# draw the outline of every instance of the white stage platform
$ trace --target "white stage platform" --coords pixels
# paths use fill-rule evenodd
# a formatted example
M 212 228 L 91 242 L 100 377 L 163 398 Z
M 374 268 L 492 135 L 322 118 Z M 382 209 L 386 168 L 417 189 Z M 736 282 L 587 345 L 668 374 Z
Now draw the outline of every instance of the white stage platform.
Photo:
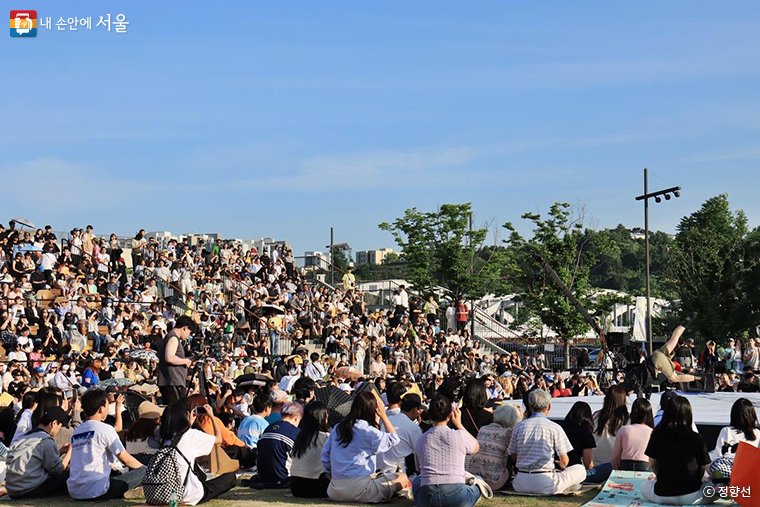
M 731 406 L 738 398 L 748 398 L 752 403 L 760 415 L 760 393 L 727 393 L 723 392 L 713 393 L 690 393 L 677 391 L 679 395 L 685 396 L 691 403 L 694 421 L 697 425 L 716 426 L 729 426 Z M 576 401 L 583 401 L 589 404 L 593 412 L 602 409 L 604 397 L 600 396 L 553 398 L 549 418 L 559 420 L 564 418 Z M 655 414 L 659 409 L 659 400 L 662 393 L 653 393 L 650 400 Z M 628 397 L 628 405 L 629 411 L 636 398 L 635 394 Z

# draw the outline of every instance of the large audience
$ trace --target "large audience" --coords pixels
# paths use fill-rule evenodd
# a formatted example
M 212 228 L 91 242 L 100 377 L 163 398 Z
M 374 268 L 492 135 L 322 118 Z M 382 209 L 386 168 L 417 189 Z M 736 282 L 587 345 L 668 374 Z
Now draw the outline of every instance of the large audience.
M 469 307 L 462 301 L 437 301 L 434 296 L 421 297 L 400 285 L 389 308 L 368 308 L 350 268 L 338 288 L 306 281 L 287 244 L 260 251 L 225 241 L 171 240 L 162 245 L 141 230 L 126 245 L 113 234 L 98 237 L 91 225 L 58 238 L 50 226 L 33 232 L 12 222 L 0 229 L 0 331 L 3 361 L 0 365 L 0 470 L 4 470 L 6 492 L 14 500 L 66 494 L 77 500 L 103 500 L 143 494 L 150 504 L 196 504 L 221 496 L 236 485 L 235 471 L 214 471 L 207 457 L 219 451 L 251 476 L 244 485 L 259 489 L 288 488 L 294 496 L 376 504 L 401 494 L 422 507 L 470 506 L 497 490 L 549 495 L 571 492 L 586 484 L 603 484 L 614 470 L 652 471 L 655 476 L 640 492 L 649 502 L 665 503 L 702 500 L 703 480 L 727 484 L 739 442 L 759 446 L 760 431 L 752 402 L 738 398 L 712 452 L 695 429 L 689 400 L 667 390 L 657 413 L 644 397 L 634 401 L 629 412 L 623 371 L 615 373 L 601 389 L 586 349 L 577 357 L 571 370 L 553 369 L 542 352 L 507 352 L 483 343 L 468 332 Z M 679 339 L 682 330 L 669 341 L 671 364 L 680 371 L 706 371 L 715 378 L 718 391 L 757 392 L 760 355 L 754 340 L 728 340 L 721 346 L 710 340 L 700 352 L 692 340 Z M 553 399 L 603 395 L 603 407 L 597 412 L 580 399 L 559 424 L 549 418 Z M 614 371 L 613 354 L 601 352 L 597 358 L 603 371 Z

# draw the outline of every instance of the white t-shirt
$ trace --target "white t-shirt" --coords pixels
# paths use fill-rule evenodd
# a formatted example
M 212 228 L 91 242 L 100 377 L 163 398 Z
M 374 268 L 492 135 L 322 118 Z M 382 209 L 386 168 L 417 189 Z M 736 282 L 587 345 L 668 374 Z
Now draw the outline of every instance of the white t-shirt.
M 717 439 L 715 449 L 710 454 L 710 458 L 714 460 L 722 456 L 734 457 L 735 455 L 729 448 L 725 454 L 723 452 L 723 445 L 726 444 L 732 446 L 741 442 L 745 442 L 756 447 L 760 446 L 760 430 L 756 429 L 755 432 L 755 439 L 751 441 L 746 439 L 745 434 L 730 426 L 726 427 L 722 428 Z
M 401 471 L 405 472 L 405 457 L 413 453 L 418 440 L 422 435 L 422 431 L 418 424 L 402 413 L 392 414 L 388 410 L 388 419 L 394 427 L 400 440 L 397 444 L 387 451 L 378 455 L 377 462 L 378 469 L 395 472 L 397 467 L 401 467 Z
M 215 443 L 215 436 L 207 434 L 201 431 L 194 429 L 189 429 L 182 437 L 177 447 L 194 468 L 196 458 L 209 455 L 211 452 Z M 195 505 L 199 503 L 203 497 L 204 491 L 202 483 L 192 471 L 188 474 L 188 463 L 179 456 L 177 462 L 181 480 L 187 475 L 188 479 L 185 485 L 183 497 L 181 503 L 189 505 Z
M 68 492 L 72 498 L 84 500 L 96 498 L 106 493 L 109 488 L 112 465 L 118 460 L 117 456 L 125 450 L 114 427 L 99 421 L 89 420 L 79 426 L 74 432 L 71 439 L 72 451 L 70 463 L 70 476 L 67 482 Z

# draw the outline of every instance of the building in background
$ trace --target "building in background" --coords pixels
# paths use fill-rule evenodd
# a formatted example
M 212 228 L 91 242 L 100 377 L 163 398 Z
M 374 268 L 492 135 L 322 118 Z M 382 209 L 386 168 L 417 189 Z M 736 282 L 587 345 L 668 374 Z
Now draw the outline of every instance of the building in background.
M 384 248 L 380 249 L 364 251 L 358 251 L 356 254 L 356 265 L 370 264 L 381 265 L 388 254 L 393 253 L 393 250 L 390 248 Z

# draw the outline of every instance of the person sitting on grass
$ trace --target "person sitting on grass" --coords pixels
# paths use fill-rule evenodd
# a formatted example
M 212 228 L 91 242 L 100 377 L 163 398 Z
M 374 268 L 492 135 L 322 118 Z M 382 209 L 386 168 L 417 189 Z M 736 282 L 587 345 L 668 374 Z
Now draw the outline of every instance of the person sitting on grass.
M 745 442 L 755 447 L 760 446 L 760 429 L 756 412 L 752 403 L 746 398 L 740 398 L 733 403 L 730 415 L 730 425 L 721 429 L 717 439 L 715 449 L 709 454 L 713 462 L 710 467 L 712 482 L 729 483 L 733 467 L 733 463 L 739 442 Z
M 613 469 L 612 463 L 595 463 L 592 456 L 596 443 L 593 432 L 594 422 L 590 406 L 586 402 L 578 401 L 572 407 L 563 421 L 559 423 L 565 432 L 573 448 L 568 454 L 570 465 L 582 464 L 586 469 L 586 478 L 584 482 L 598 484 L 606 482 Z
M 106 500 L 122 498 L 127 491 L 139 487 L 144 473 L 144 466 L 125 450 L 114 427 L 103 422 L 108 415 L 108 394 L 103 389 L 96 389 L 85 392 L 81 400 L 82 408 L 87 418 L 73 433 L 71 447 L 70 476 L 67 482 L 69 495 L 76 500 Z M 131 470 L 118 476 L 111 477 L 112 467 L 118 461 Z
M 527 407 L 531 416 L 516 425 L 512 433 L 509 450 L 512 459 L 516 464 L 518 472 L 513 482 L 514 490 L 519 493 L 532 493 L 542 495 L 551 495 L 578 490 L 587 475 L 584 466 L 579 464 L 569 466 L 569 453 L 573 448 L 564 431 L 558 424 L 551 421 L 547 417 L 551 409 L 551 396 L 543 390 L 535 389 L 529 393 Z M 555 454 L 558 457 L 558 471 L 555 467 Z
M 681 396 L 675 396 L 666 406 L 661 422 L 654 429 L 645 452 L 649 459 L 650 468 L 656 475 L 656 480 L 649 480 L 642 484 L 641 493 L 646 500 L 654 503 L 670 505 L 684 505 L 702 503 L 709 503 L 712 499 L 704 497 L 702 478 L 708 467 L 710 460 L 705 443 L 701 435 L 692 431 L 692 414 L 691 407 L 687 399 Z
M 300 432 L 296 438 L 292 452 L 291 479 L 290 485 L 293 496 L 304 498 L 327 498 L 327 489 L 331 480 L 324 472 L 324 468 L 320 458 L 321 453 L 330 431 L 329 422 L 329 412 L 326 406 L 317 400 L 307 405 L 302 421 L 299 423 Z
M 296 439 L 300 431 L 298 427 L 304 412 L 303 406 L 296 402 L 289 402 L 284 404 L 281 410 L 281 420 L 267 427 L 258 441 L 258 454 L 257 465 L 259 478 L 264 488 L 284 488 L 289 486 L 291 463 L 291 453 Z
M 71 454 L 71 446 L 67 448 L 62 458 L 54 439 L 63 426 L 68 425 L 69 417 L 62 408 L 56 406 L 48 408 L 42 416 L 38 427 L 22 436 L 12 445 L 7 458 L 6 489 L 12 499 L 28 499 L 62 495 L 66 493 L 66 482 L 69 476 L 68 467 Z
M 473 456 L 466 466 L 468 472 L 483 478 L 488 485 L 495 491 L 503 488 L 511 476 L 511 465 L 508 459 L 509 455 L 508 450 L 511 437 L 514 428 L 523 418 L 523 414 L 518 405 L 504 404 L 494 410 L 494 422 L 481 428 L 477 438 L 480 448 L 479 452 Z
M 321 459 L 326 471 L 332 478 L 327 492 L 330 500 L 360 503 L 381 503 L 389 500 L 398 492 L 410 485 L 406 473 L 376 475 L 377 465 L 377 455 L 387 451 L 400 441 L 395 429 L 388 418 L 384 407 L 371 392 L 363 391 L 354 398 L 349 413 L 331 432 L 321 454 Z M 386 431 L 379 429 L 381 421 Z
M 192 428 L 198 410 L 188 411 L 186 403 L 179 401 L 168 407 L 163 411 L 159 433 L 163 444 L 170 445 L 177 440 L 176 448 L 185 458 L 176 460 L 180 479 L 187 477 L 182 498 L 179 502 L 186 505 L 196 505 L 213 499 L 235 487 L 236 477 L 234 472 L 226 473 L 210 480 L 206 480 L 195 473 L 197 466 L 195 460 L 200 457 L 207 456 L 212 452 L 214 445 L 222 442 L 222 430 L 216 418 L 210 418 L 213 434 L 209 434 Z M 211 408 L 207 403 L 204 407 L 206 413 L 211 413 Z
M 650 471 L 648 459 L 645 453 L 654 425 L 651 403 L 642 397 L 633 402 L 630 419 L 632 424 L 624 426 L 619 430 L 615 440 L 612 456 L 612 463 L 615 470 L 638 471 Z
M 479 450 L 479 443 L 465 428 L 462 421 L 462 414 L 458 406 L 453 407 L 449 399 L 441 395 L 436 395 L 431 401 L 427 414 L 433 425 L 416 443 L 414 455 L 420 474 L 415 480 L 413 486 L 413 494 L 416 507 L 473 507 L 482 495 L 478 486 L 465 484 L 465 457 L 469 454 L 476 454 Z M 454 428 L 449 427 L 449 422 Z
M 212 420 L 221 428 L 223 439 L 221 446 L 227 455 L 232 459 L 238 460 L 241 468 L 250 468 L 256 465 L 256 455 L 247 447 L 245 443 L 236 436 L 234 432 L 228 429 L 224 424 L 213 412 L 207 414 L 205 406 L 209 402 L 203 394 L 195 394 L 188 397 L 186 402 L 189 411 L 195 410 L 196 416 L 194 427 L 210 435 L 214 435 Z
M 242 440 L 251 450 L 256 451 L 259 439 L 269 425 L 266 417 L 270 415 L 272 410 L 272 400 L 270 396 L 262 393 L 256 396 L 253 400 L 251 404 L 254 413 L 244 418 L 240 423 L 237 433 L 238 438 Z

